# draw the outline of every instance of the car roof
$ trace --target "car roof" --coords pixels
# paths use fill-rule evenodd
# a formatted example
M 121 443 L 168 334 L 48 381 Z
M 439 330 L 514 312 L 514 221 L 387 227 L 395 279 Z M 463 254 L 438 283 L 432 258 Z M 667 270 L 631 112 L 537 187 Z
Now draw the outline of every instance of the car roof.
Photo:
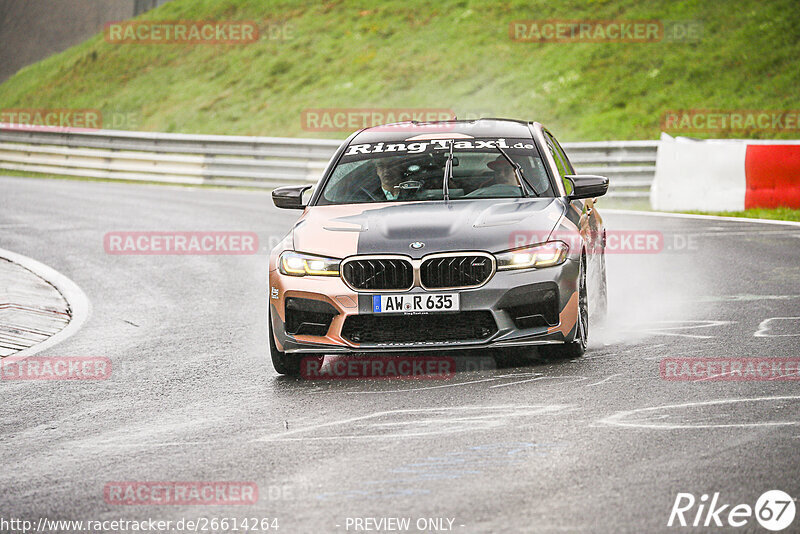
M 426 122 L 411 121 L 375 126 L 361 130 L 352 139 L 350 144 L 398 141 L 404 141 L 417 136 L 428 136 L 445 135 L 453 133 L 476 138 L 532 138 L 529 122 L 511 119 L 493 118 L 483 118 L 472 120 L 457 120 Z

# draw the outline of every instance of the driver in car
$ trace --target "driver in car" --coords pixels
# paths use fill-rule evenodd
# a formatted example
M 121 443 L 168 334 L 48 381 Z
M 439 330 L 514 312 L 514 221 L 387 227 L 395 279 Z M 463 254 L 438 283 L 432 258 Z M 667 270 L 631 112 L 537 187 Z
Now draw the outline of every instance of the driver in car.
M 397 200 L 400 195 L 401 191 L 397 186 L 404 181 L 404 170 L 402 165 L 396 162 L 392 162 L 389 158 L 384 159 L 379 159 L 375 162 L 376 170 L 381 186 L 381 190 L 377 194 L 384 196 L 386 200 L 392 201 Z

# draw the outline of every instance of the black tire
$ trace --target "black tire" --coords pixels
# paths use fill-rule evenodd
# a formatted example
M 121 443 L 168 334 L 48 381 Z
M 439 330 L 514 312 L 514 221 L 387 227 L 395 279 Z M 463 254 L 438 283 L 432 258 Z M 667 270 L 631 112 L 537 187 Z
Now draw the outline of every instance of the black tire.
M 269 326 L 269 345 L 271 360 L 274 368 L 278 374 L 296 377 L 300 375 L 302 360 L 313 358 L 318 359 L 320 364 L 325 356 L 321 354 L 308 354 L 298 355 L 288 354 L 282 351 L 278 350 L 274 337 L 271 316 L 268 316 Z
M 579 288 L 578 317 L 576 322 L 575 341 L 557 345 L 545 345 L 540 348 L 540 352 L 547 357 L 562 359 L 569 359 L 581 357 L 585 352 L 588 339 L 589 327 L 588 298 L 586 279 L 586 266 L 585 257 L 582 257 L 579 278 Z

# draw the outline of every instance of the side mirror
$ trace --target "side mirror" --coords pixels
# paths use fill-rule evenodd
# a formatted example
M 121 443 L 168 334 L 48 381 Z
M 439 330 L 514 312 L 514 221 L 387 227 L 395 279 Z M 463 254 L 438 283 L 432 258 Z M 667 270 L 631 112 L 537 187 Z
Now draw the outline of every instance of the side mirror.
M 572 192 L 567 195 L 570 200 L 575 199 L 593 198 L 605 195 L 608 189 L 609 180 L 606 177 L 594 175 L 566 175 L 565 177 L 572 185 Z
M 302 185 L 298 186 L 287 186 L 274 189 L 272 193 L 272 199 L 275 206 L 284 209 L 303 209 L 307 206 L 304 204 L 302 196 L 305 191 L 312 187 L 312 185 Z

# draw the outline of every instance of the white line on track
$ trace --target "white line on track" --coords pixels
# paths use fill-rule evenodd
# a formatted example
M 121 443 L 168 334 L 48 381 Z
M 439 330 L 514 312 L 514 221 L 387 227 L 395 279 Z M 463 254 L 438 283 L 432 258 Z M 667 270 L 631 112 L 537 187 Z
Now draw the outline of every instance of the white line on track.
M 603 213 L 627 215 L 637 215 L 657 217 L 667 217 L 691 219 L 752 223 L 781 225 L 800 226 L 800 222 L 794 221 L 785 221 L 766 219 L 751 218 L 693 214 L 662 212 L 653 212 L 633 210 L 615 209 L 601 209 Z
M 689 334 L 673 332 L 677 330 L 685 330 L 716 327 L 734 323 L 731 321 L 707 320 L 665 320 L 657 322 L 658 324 L 647 323 L 640 325 L 633 325 L 633 328 L 625 328 L 624 331 L 645 333 L 653 335 L 674 336 L 701 339 L 710 339 L 716 337 L 711 335 Z
M 415 392 L 423 390 L 427 390 L 461 386 L 471 384 L 498 380 L 498 377 L 492 377 L 492 378 L 448 384 L 432 386 L 418 387 L 414 387 L 406 389 L 367 391 L 336 391 L 328 390 L 309 392 L 312 394 L 338 393 L 349 394 L 373 394 L 396 393 L 400 393 Z
M 564 382 L 567 383 L 574 383 L 589 379 L 587 377 L 577 376 L 573 377 L 563 376 L 541 376 L 534 378 L 518 381 L 490 386 L 490 388 L 496 388 L 509 386 L 523 383 L 541 380 L 559 380 L 576 379 L 570 382 Z
M 697 232 L 681 233 L 685 235 L 694 237 L 745 236 L 754 236 L 759 237 L 768 235 L 774 237 L 783 236 L 792 237 L 796 237 L 800 236 L 800 229 L 790 229 L 766 231 L 759 228 L 753 228 L 752 230 L 746 231 L 726 231 L 704 232 Z
M 112 441 L 96 442 L 88 444 L 77 444 L 76 447 L 89 448 L 146 448 L 167 447 L 197 445 L 214 445 L 218 443 L 222 443 L 222 440 L 203 440 L 199 441 L 182 441 L 149 443 L 145 442 L 137 442 L 133 443 L 129 442 Z
M 792 316 L 794 317 L 771 317 L 764 320 L 759 324 L 758 329 L 753 335 L 756 337 L 798 337 L 800 334 L 795 330 L 790 329 L 788 330 L 793 331 L 796 333 L 784 334 L 770 334 L 770 329 L 769 325 L 771 321 L 790 321 L 800 326 L 800 317 Z
M 479 406 L 455 406 L 431 408 L 385 410 L 351 418 L 325 422 L 257 438 L 251 442 L 309 440 L 395 439 L 397 438 L 422 437 L 468 431 L 488 431 L 507 424 L 514 419 L 535 417 L 553 414 L 575 408 L 570 405 L 553 404 L 555 405 L 501 405 Z M 352 427 L 352 434 L 296 436 L 305 433 L 316 433 L 331 426 L 340 429 L 352 423 L 366 423 L 362 428 Z M 381 433 L 374 431 L 394 427 L 401 432 Z M 413 421 L 403 421 L 398 418 L 407 416 L 412 417 Z M 421 428 L 407 430 L 412 424 Z
M 787 400 L 800 400 L 800 396 L 777 396 L 773 397 L 764 397 L 729 399 L 694 402 L 670 405 L 666 405 L 622 411 L 613 414 L 600 420 L 599 423 L 608 425 L 633 428 L 640 428 L 665 430 L 684 429 L 735 428 L 770 427 L 799 425 L 800 421 L 769 421 L 753 423 L 688 424 L 659 424 L 646 421 L 640 422 L 627 422 L 623 419 L 632 415 L 663 410 L 732 404 L 738 403 Z
M 538 376 L 540 377 L 536 377 L 517 381 L 503 384 L 494 385 L 489 387 L 490 389 L 493 388 L 503 387 L 508 386 L 525 383 L 540 380 L 548 377 Z
M 615 373 L 617 374 L 613 374 L 598 382 L 597 382 L 590 384 L 588 384 L 584 387 L 590 387 L 598 385 L 604 383 L 617 376 L 621 376 L 623 374 L 621 373 Z

